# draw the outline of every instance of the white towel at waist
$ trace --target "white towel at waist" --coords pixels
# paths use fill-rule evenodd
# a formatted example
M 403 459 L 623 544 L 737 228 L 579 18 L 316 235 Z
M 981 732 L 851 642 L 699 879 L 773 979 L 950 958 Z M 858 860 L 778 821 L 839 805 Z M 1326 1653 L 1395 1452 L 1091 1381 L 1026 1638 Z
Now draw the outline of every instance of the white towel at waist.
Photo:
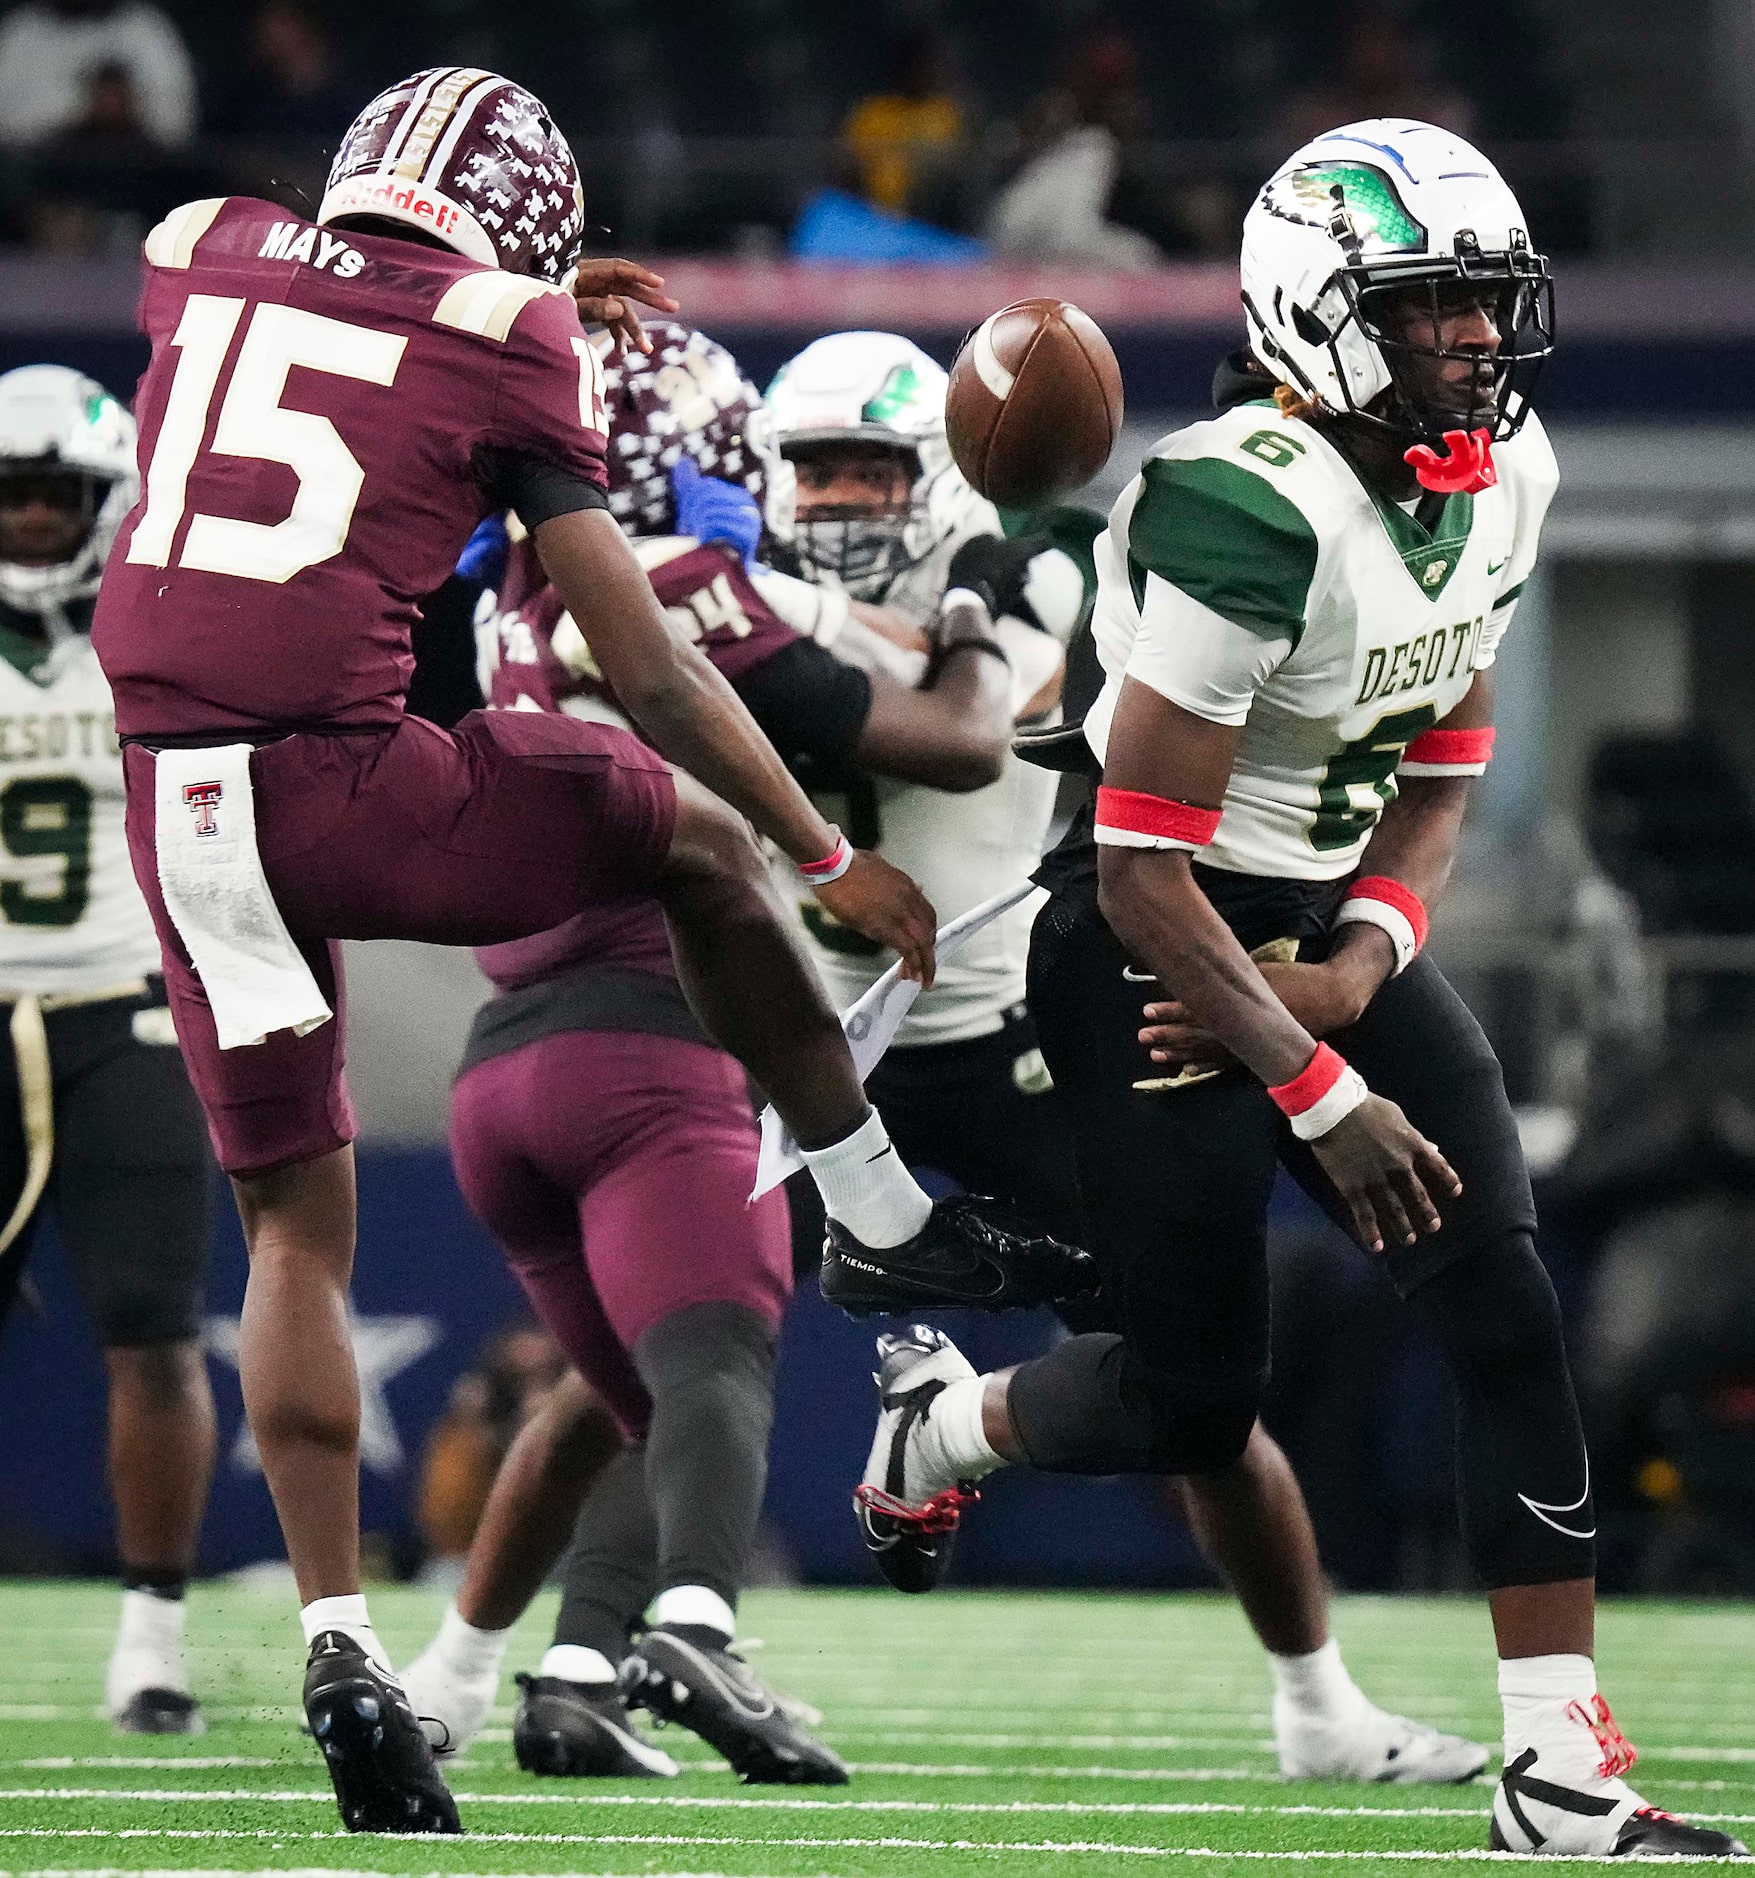
M 304 1036 L 334 1015 L 289 932 L 267 884 L 257 846 L 248 743 L 200 749 L 165 749 L 156 757 L 156 842 L 158 875 L 166 907 L 208 996 L 222 1050 L 250 1046 L 285 1028 Z

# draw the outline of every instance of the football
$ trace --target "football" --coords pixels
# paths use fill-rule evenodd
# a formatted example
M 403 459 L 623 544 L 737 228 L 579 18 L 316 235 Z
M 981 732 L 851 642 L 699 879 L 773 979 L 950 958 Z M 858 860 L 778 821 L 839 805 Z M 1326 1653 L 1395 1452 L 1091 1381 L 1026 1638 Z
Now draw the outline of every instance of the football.
M 1001 507 L 1028 510 L 1045 506 L 1076 491 L 1102 470 L 1111 453 L 1124 417 L 1122 380 L 1115 354 L 1098 324 L 1077 306 L 1054 298 L 1032 298 L 1011 304 L 988 317 L 966 341 L 951 368 L 946 413 L 948 442 L 958 466 L 975 489 Z

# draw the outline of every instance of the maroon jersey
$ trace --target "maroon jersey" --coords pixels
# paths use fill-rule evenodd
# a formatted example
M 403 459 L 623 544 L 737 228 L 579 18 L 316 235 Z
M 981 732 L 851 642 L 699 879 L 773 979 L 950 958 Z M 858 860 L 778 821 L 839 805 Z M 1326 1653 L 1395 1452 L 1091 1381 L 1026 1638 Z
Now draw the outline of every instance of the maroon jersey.
M 479 518 L 540 484 L 551 514 L 592 504 L 605 483 L 601 364 L 586 341 L 570 296 L 554 286 L 410 242 L 319 229 L 266 202 L 226 197 L 179 208 L 148 236 L 140 318 L 153 352 L 136 401 L 144 490 L 111 555 L 92 633 L 125 735 L 228 732 L 292 726 L 389 727 L 401 716 L 420 599 L 443 583 Z
M 793 767 L 823 773 L 850 770 L 871 698 L 868 679 L 783 623 L 762 601 L 732 549 L 683 537 L 640 539 L 631 544 L 667 612 L 737 688 L 762 728 Z M 514 548 L 493 612 L 483 620 L 484 688 L 493 707 L 552 710 L 619 719 L 614 696 L 527 541 Z M 502 990 L 522 987 L 576 965 L 673 973 L 667 933 L 655 903 L 642 897 L 593 908 L 554 931 L 478 951 L 482 967 Z

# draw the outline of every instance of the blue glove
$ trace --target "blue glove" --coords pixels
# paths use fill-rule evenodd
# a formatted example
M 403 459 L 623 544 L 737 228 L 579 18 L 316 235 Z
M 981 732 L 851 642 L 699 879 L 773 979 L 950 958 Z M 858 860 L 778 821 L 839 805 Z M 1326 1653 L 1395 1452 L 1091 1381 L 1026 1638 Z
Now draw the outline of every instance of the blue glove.
M 497 586 L 502 578 L 509 554 L 510 540 L 503 517 L 495 513 L 479 523 L 461 552 L 455 570 L 457 577 L 487 587 Z
M 693 461 L 684 456 L 671 471 L 671 484 L 678 532 L 704 542 L 721 541 L 735 548 L 747 569 L 754 563 L 763 528 L 762 510 L 756 499 L 741 485 L 703 476 Z

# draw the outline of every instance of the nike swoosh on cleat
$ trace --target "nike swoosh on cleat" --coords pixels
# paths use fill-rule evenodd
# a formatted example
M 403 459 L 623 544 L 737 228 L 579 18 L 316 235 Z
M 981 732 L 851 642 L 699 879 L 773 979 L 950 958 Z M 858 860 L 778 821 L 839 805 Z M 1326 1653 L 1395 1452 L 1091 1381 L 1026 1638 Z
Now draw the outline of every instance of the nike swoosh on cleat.
M 1583 1490 L 1577 1500 L 1569 1504 L 1540 1503 L 1521 1493 L 1517 1495 L 1518 1499 L 1537 1519 L 1562 1535 L 1588 1541 L 1596 1536 L 1597 1529 L 1595 1525 L 1584 1532 L 1562 1524 L 1548 1515 L 1574 1513 L 1582 1508 L 1590 1494 L 1589 1459 L 1585 1456 L 1585 1482 Z
M 1156 974 L 1137 971 L 1130 966 L 1123 965 L 1122 972 L 1124 980 L 1134 983 L 1155 983 L 1160 982 Z
M 1502 560 L 1498 563 L 1494 564 L 1489 564 L 1486 570 L 1487 576 L 1492 576 L 1501 570 L 1506 564 L 1506 560 Z

